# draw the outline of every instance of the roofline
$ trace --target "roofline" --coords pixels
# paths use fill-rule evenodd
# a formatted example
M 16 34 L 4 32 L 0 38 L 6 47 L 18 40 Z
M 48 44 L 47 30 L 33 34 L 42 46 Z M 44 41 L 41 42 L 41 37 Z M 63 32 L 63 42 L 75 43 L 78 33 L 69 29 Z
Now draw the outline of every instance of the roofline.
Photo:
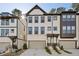
M 32 9 L 27 12 L 26 15 L 27 15 L 36 7 L 38 7 L 44 14 L 48 13 L 42 9 L 42 8 L 37 5 L 35 5 Z

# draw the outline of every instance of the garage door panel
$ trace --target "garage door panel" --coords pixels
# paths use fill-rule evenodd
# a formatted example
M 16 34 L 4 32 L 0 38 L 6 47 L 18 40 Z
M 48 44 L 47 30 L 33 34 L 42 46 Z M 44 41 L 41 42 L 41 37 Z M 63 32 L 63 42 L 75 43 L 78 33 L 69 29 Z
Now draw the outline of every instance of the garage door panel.
M 75 48 L 75 41 L 60 41 L 60 45 L 63 45 L 64 48 Z
M 29 48 L 44 48 L 45 46 L 45 41 L 29 41 Z

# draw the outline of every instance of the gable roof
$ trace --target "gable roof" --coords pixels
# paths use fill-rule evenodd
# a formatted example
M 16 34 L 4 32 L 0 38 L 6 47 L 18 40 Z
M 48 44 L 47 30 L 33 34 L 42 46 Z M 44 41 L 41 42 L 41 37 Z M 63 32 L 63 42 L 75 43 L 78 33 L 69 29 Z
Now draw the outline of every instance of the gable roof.
M 37 5 L 35 5 L 31 10 L 26 13 L 26 15 L 29 15 L 30 12 L 35 9 L 39 9 L 45 14 L 47 13 L 41 8 Z
M 0 14 L 0 19 L 4 19 L 15 18 L 19 18 L 19 17 L 9 13 L 10 12 L 3 12 L 1 13 Z

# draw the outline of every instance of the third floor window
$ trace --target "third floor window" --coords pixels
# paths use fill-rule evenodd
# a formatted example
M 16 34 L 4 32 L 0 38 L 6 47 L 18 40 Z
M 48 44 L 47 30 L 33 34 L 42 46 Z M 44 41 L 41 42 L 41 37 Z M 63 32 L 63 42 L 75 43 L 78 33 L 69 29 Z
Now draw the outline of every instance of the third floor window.
M 29 23 L 32 23 L 32 16 L 29 16 Z
M 38 16 L 35 16 L 35 23 L 38 23 Z
M 9 19 L 4 19 L 2 20 L 1 21 L 1 25 L 9 25 Z

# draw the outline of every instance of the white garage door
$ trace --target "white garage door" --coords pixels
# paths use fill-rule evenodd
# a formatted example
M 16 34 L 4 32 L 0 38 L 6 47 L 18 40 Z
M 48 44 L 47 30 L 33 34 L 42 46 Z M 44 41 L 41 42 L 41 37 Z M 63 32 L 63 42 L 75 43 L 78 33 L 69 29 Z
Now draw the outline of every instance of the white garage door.
M 75 41 L 60 41 L 60 45 L 63 45 L 64 48 L 75 48 Z
M 9 42 L 0 42 L 0 51 L 5 51 L 8 46 L 9 48 L 10 44 Z
M 28 42 L 29 44 L 29 48 L 45 48 L 45 41 L 30 41 Z

